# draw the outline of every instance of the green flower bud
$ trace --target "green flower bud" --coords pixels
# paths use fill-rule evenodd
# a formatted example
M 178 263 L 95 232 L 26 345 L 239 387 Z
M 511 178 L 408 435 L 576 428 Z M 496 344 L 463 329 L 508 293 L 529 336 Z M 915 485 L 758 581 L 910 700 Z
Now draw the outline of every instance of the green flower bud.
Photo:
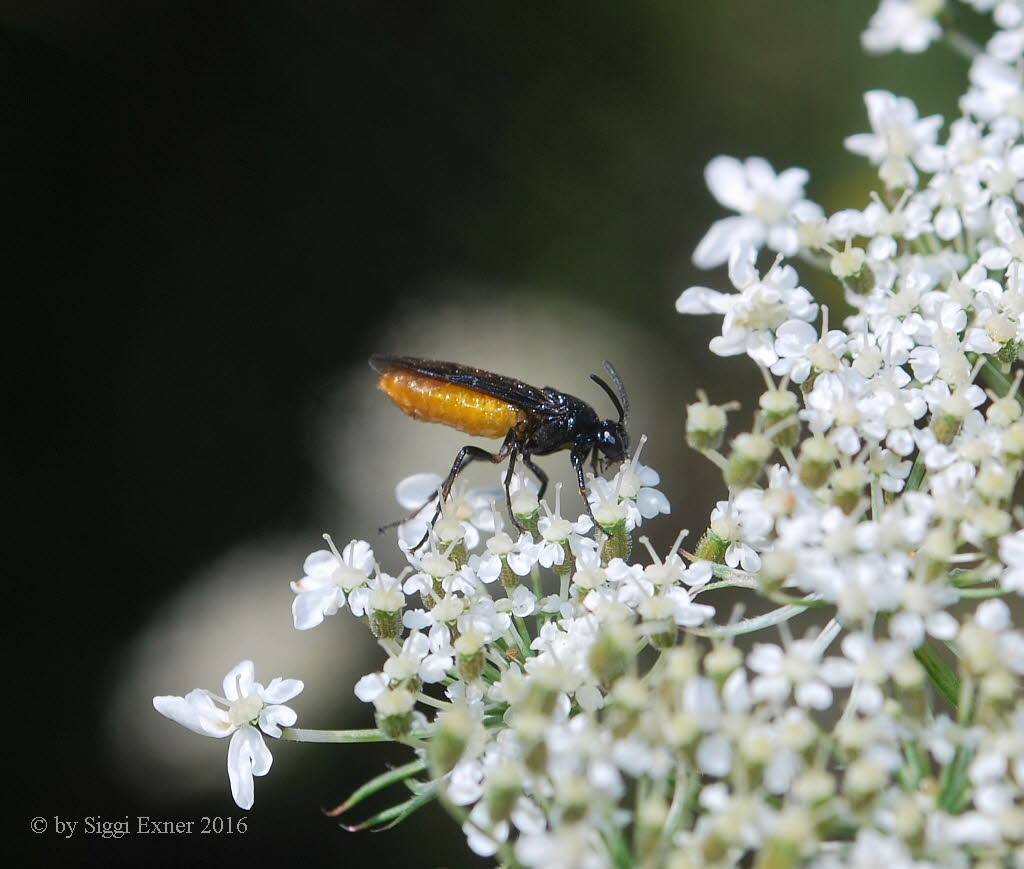
M 523 761 L 528 769 L 534 773 L 542 773 L 546 771 L 548 757 L 546 736 L 550 723 L 547 716 L 526 712 L 516 717 L 513 727 L 519 742 Z
M 734 438 L 725 473 L 725 479 L 730 488 L 744 488 L 754 483 L 774 450 L 771 441 L 761 434 L 745 433 Z
M 868 482 L 866 473 L 863 468 L 858 465 L 851 465 L 847 467 L 842 467 L 834 471 L 831 477 L 830 482 L 833 503 L 846 513 L 851 514 L 859 506 Z
M 770 441 L 779 447 L 792 447 L 797 443 L 800 431 L 800 424 L 797 416 L 798 402 L 796 395 L 787 389 L 773 389 L 761 394 L 759 401 L 761 411 L 760 415 L 762 426 L 766 431 L 772 432 Z
M 969 404 L 960 392 L 954 392 L 944 400 L 931 422 L 931 427 L 939 443 L 946 445 L 951 444 L 962 427 L 964 419 L 971 409 Z
M 797 559 L 794 553 L 787 549 L 778 549 L 765 552 L 762 556 L 762 565 L 758 575 L 759 588 L 767 592 L 774 592 L 782 587 L 796 571 L 798 566 Z
M 453 645 L 457 658 L 457 667 L 459 675 L 462 679 L 468 682 L 474 681 L 480 677 L 483 672 L 485 664 L 485 644 L 483 638 L 476 630 L 470 629 L 461 635 L 454 641 Z
M 871 292 L 874 288 L 876 284 L 876 278 L 874 272 L 867 264 L 863 264 L 859 270 L 843 279 L 843 283 L 853 293 L 859 295 L 865 295 Z
M 636 644 L 630 624 L 622 621 L 614 621 L 607 624 L 603 624 L 589 652 L 588 661 L 590 669 L 603 685 L 611 685 L 628 671 L 635 658 Z
M 668 805 L 664 798 L 657 794 L 650 794 L 638 804 L 636 815 L 636 839 L 638 855 L 643 863 L 650 859 L 660 844 L 668 814 Z
M 489 816 L 494 823 L 508 821 L 519 797 L 523 792 L 524 771 L 512 763 L 504 762 L 491 769 L 487 774 L 485 798 Z
M 641 601 L 638 609 L 642 619 L 641 630 L 647 636 L 654 647 L 662 650 L 672 648 L 678 641 L 679 631 L 674 619 L 675 606 L 668 598 L 661 596 L 654 596 Z
M 471 741 L 477 734 L 480 724 L 464 706 L 453 706 L 437 716 L 435 734 L 430 744 L 429 755 L 432 769 L 436 775 L 443 775 L 451 771 L 462 757 Z
M 1009 426 L 1005 431 L 1002 442 L 1003 453 L 1008 461 L 1020 461 L 1024 460 L 1024 421 L 1018 421 Z
M 585 819 L 594 800 L 594 791 L 586 779 L 579 776 L 573 776 L 556 784 L 555 800 L 561 811 L 561 821 L 566 824 L 573 824 Z
M 711 649 L 704 657 L 703 664 L 706 674 L 717 684 L 722 684 L 728 676 L 742 664 L 743 655 L 736 647 L 728 643 L 720 643 Z
M 838 456 L 837 450 L 829 439 L 821 435 L 816 435 L 802 442 L 799 454 L 799 478 L 802 483 L 809 488 L 816 489 L 825 485 L 834 469 Z
M 718 536 L 710 527 L 699 540 L 694 553 L 697 560 L 709 561 L 715 563 L 724 563 L 725 554 L 731 542 Z
M 374 701 L 378 728 L 387 736 L 392 739 L 400 739 L 406 737 L 411 731 L 415 701 L 414 695 L 407 690 L 399 688 L 385 690 Z
M 690 447 L 699 451 L 708 450 L 717 450 L 722 443 L 727 423 L 725 406 L 712 405 L 708 403 L 705 394 L 698 392 L 699 401 L 687 406 L 686 429 L 686 437 L 687 443 Z
M 1003 344 L 997 353 L 996 358 L 1002 363 L 1006 365 L 1010 365 L 1017 361 L 1021 350 L 1021 343 L 1016 340 L 1010 340 Z
M 624 518 L 612 525 L 600 525 L 607 536 L 602 544 L 601 555 L 602 564 L 607 565 L 612 559 L 617 558 L 627 559 L 631 553 L 632 540 L 626 529 L 626 523 Z
M 369 625 L 373 635 L 379 639 L 395 639 L 401 635 L 402 629 L 402 613 L 404 606 L 404 595 L 396 588 L 389 588 L 385 587 L 374 590 L 370 597 L 370 604 Z

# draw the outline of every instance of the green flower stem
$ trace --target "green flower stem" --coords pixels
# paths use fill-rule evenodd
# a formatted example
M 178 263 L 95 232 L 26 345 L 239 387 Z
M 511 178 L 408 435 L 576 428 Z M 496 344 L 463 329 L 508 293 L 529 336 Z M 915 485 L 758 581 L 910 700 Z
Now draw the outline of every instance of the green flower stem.
M 973 60 L 983 49 L 976 42 L 960 31 L 956 30 L 945 30 L 943 35 L 946 42 L 952 50 L 967 60 Z
M 530 648 L 530 635 L 528 627 L 523 617 L 517 616 L 513 616 L 513 635 L 516 640 L 524 660 L 532 655 Z
M 637 780 L 633 795 L 633 821 L 631 833 L 631 841 L 630 845 L 631 853 L 636 857 L 640 857 L 640 842 L 641 826 L 638 822 L 639 812 L 639 808 L 651 791 L 651 781 L 649 777 L 645 776 Z
M 284 727 L 280 739 L 286 741 L 313 743 L 363 743 L 394 742 L 394 740 L 384 734 L 378 729 L 344 730 L 324 730 L 288 727 Z M 433 730 L 422 730 L 411 733 L 409 738 L 416 739 L 429 739 L 433 734 Z
M 690 595 L 691 599 L 702 593 L 729 587 L 738 587 L 750 589 L 754 589 L 758 588 L 756 581 L 749 579 L 724 579 L 691 589 Z
M 991 576 L 985 576 L 979 571 L 964 570 L 962 571 L 953 571 L 948 578 L 949 583 L 955 587 L 960 588 L 981 584 L 991 580 Z
M 926 640 L 914 650 L 914 655 L 924 668 L 935 687 L 945 700 L 951 704 L 955 710 L 959 707 L 960 684 L 958 676 L 951 666 L 941 657 L 929 640 Z
M 688 821 L 688 809 L 694 795 L 693 786 L 694 776 L 687 775 L 685 771 L 679 769 L 676 773 L 672 798 L 666 818 L 659 845 L 658 854 L 659 859 L 663 859 L 670 849 L 676 832 Z
M 908 491 L 918 491 L 920 488 L 926 473 L 926 468 L 923 457 L 920 452 L 915 459 L 906 483 L 905 488 Z
M 1003 371 L 999 363 L 987 356 L 980 375 L 983 382 L 1001 397 L 1006 395 L 1012 387 L 1013 382 Z M 1024 398 L 1018 393 L 1017 398 L 1024 405 Z
M 601 827 L 601 834 L 614 865 L 620 869 L 636 869 L 636 863 L 619 826 L 606 824 Z
M 963 810 L 970 798 L 970 781 L 968 775 L 968 768 L 974 753 L 973 749 L 962 742 L 957 747 L 952 761 L 944 768 L 940 777 L 936 801 L 939 806 L 951 814 L 957 814 Z M 963 684 L 959 693 L 961 701 L 958 708 L 958 723 L 965 732 L 973 722 L 975 703 L 974 681 L 969 678 Z
M 724 564 L 716 563 L 711 564 L 713 576 L 721 580 L 729 580 L 733 585 L 755 589 L 759 587 L 757 576 L 740 569 L 730 567 Z
M 396 783 L 420 774 L 426 769 L 427 765 L 425 761 L 417 760 L 381 774 L 366 782 L 355 791 L 340 805 L 335 809 L 328 813 L 332 817 L 342 814 L 368 797 Z
M 939 793 L 936 799 L 936 803 L 949 814 L 958 814 L 964 809 L 970 798 L 970 781 L 968 775 L 968 766 L 974 752 L 961 745 L 956 750 L 953 760 L 943 771 L 940 781 Z
M 535 596 L 539 601 L 544 595 L 541 574 L 537 564 L 534 564 L 531 570 L 532 589 Z
M 842 630 L 842 626 L 836 618 L 832 618 L 822 630 L 818 637 L 814 641 L 813 648 L 815 653 L 819 658 L 824 653 Z
M 497 649 L 493 647 L 489 647 L 486 654 L 488 659 L 494 667 L 497 672 L 496 680 L 500 680 L 501 676 L 508 667 L 508 662 Z
M 451 702 L 444 700 L 440 700 L 420 691 L 415 695 L 417 701 L 440 710 L 446 710 L 452 707 Z
M 353 832 L 369 829 L 378 832 L 390 829 L 396 826 L 420 808 L 434 800 L 437 795 L 438 787 L 437 783 L 432 783 L 406 801 L 381 811 L 357 825 L 341 825 L 347 830 Z
M 880 520 L 884 509 L 884 496 L 878 476 L 872 476 L 870 484 L 871 511 L 872 517 L 875 521 Z
M 816 595 L 812 595 L 802 598 L 795 597 L 781 592 L 774 592 L 770 593 L 764 592 L 765 596 L 774 603 L 782 605 L 788 605 L 800 607 L 807 609 L 818 609 L 831 607 L 834 605 L 826 601 L 822 600 Z
M 910 792 L 916 792 L 923 778 L 930 773 L 927 756 L 919 742 L 915 740 L 904 740 L 903 748 L 904 764 L 900 770 L 899 777 L 905 789 Z
M 688 633 L 703 637 L 711 638 L 736 636 L 757 631 L 786 621 L 806 611 L 808 604 L 804 603 L 800 605 L 788 605 L 753 618 L 743 620 L 727 625 L 714 626 L 707 628 L 687 628 Z M 819 596 L 811 595 L 805 601 L 818 600 Z
M 1000 588 L 980 588 L 976 589 L 964 589 L 959 592 L 960 599 L 984 599 L 1003 596 L 1010 594 L 1008 590 Z

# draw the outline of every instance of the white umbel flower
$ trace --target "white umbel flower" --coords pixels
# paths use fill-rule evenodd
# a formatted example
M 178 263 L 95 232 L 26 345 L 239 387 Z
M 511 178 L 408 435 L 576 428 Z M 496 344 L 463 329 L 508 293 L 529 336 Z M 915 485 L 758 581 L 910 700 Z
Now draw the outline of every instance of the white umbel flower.
M 271 768 L 272 758 L 260 732 L 280 738 L 282 726 L 292 726 L 296 720 L 296 713 L 283 703 L 299 694 L 304 686 L 300 680 L 275 678 L 265 687 L 254 679 L 254 666 L 252 660 L 243 660 L 224 677 L 222 698 L 205 689 L 195 689 L 185 696 L 158 696 L 153 699 L 154 708 L 166 717 L 199 734 L 221 738 L 230 736 L 228 755 L 228 772 L 232 794 L 237 805 L 243 809 L 251 808 L 254 801 L 254 776 L 264 776 Z

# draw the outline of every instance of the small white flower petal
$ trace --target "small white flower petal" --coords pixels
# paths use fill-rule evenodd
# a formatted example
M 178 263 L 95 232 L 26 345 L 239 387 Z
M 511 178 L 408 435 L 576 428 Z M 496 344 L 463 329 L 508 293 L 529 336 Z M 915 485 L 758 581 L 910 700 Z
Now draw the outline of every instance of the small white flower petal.
M 251 660 L 243 660 L 224 676 L 223 685 L 224 697 L 233 702 L 240 698 L 249 696 L 252 692 L 255 680 L 254 665 Z
M 759 246 L 761 239 L 760 222 L 744 216 L 731 216 L 715 221 L 699 243 L 693 254 L 692 261 L 699 268 L 706 269 L 713 268 L 727 262 L 734 250 L 745 245 Z
M 660 514 L 670 514 L 671 510 L 670 503 L 667 497 L 658 490 L 650 488 L 643 488 L 637 493 L 636 504 L 641 516 L 646 519 L 651 519 Z
M 303 573 L 312 575 L 325 574 L 329 575 L 334 569 L 338 563 L 336 556 L 330 550 L 317 550 L 307 556 L 303 564 Z
M 732 754 L 732 746 L 728 739 L 720 734 L 712 734 L 701 741 L 697 749 L 696 756 L 697 765 L 704 774 L 719 777 L 725 776 L 731 770 Z
M 260 714 L 259 721 L 259 727 L 265 733 L 275 738 L 281 738 L 281 727 L 290 727 L 294 725 L 297 719 L 297 715 L 294 710 L 287 706 L 281 705 L 273 705 L 264 707 Z
M 817 710 L 826 710 L 832 703 L 832 691 L 825 683 L 817 680 L 798 683 L 795 689 L 795 695 L 798 705 Z
M 365 675 L 358 680 L 354 688 L 354 692 L 358 699 L 367 703 L 371 703 L 388 688 L 388 678 L 382 673 L 378 672 Z
M 154 708 L 164 716 L 196 733 L 219 738 L 229 735 L 234 729 L 228 718 L 227 710 L 216 705 L 210 692 L 203 689 L 195 689 L 185 696 L 158 696 L 153 698 Z
M 251 808 L 254 802 L 254 785 L 253 776 L 266 774 L 271 767 L 273 758 L 258 730 L 250 725 L 243 725 L 232 735 L 228 753 L 228 772 L 233 797 L 240 808 L 247 810 Z
M 315 627 L 323 622 L 325 615 L 334 615 L 344 601 L 344 594 L 336 586 L 302 592 L 295 597 L 292 603 L 293 623 L 295 628 L 299 630 L 306 630 Z
M 297 679 L 275 677 L 263 690 L 261 695 L 263 700 L 269 704 L 277 704 L 286 702 L 301 693 L 304 688 L 304 683 Z
M 418 473 L 405 478 L 398 483 L 395 490 L 396 499 L 401 507 L 407 510 L 417 510 L 425 506 L 437 493 L 438 489 L 442 482 L 442 478 L 436 474 L 424 473 Z

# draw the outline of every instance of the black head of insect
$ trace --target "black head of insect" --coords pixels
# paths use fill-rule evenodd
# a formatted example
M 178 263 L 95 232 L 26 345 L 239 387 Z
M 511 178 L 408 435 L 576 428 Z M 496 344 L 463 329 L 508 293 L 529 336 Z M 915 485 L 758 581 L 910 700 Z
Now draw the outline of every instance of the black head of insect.
M 625 459 L 629 449 L 629 437 L 625 425 L 629 410 L 629 403 L 621 380 L 611 363 L 606 361 L 604 365 L 615 387 L 614 392 L 611 386 L 597 375 L 591 375 L 591 379 L 595 381 L 607 394 L 618 412 L 618 420 L 606 419 L 600 422 L 594 438 L 595 449 L 600 453 L 599 461 L 602 471 L 610 464 L 620 462 Z

